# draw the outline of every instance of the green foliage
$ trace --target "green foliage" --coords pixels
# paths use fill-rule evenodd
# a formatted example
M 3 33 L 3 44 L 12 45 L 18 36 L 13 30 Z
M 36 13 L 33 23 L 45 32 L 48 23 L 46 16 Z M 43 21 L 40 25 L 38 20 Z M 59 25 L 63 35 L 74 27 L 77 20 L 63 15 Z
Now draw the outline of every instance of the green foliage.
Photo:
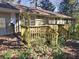
M 22 52 L 19 57 L 19 59 L 28 59 L 28 54 L 26 52 Z
M 60 36 L 58 42 L 59 46 L 61 47 L 65 46 L 65 38 L 62 36 Z
M 62 52 L 63 53 L 59 53 L 59 51 L 54 53 L 54 58 L 52 59 L 66 59 L 65 56 L 66 55 Z
M 75 17 L 78 21 L 79 19 L 79 15 L 76 14 L 76 13 L 72 16 L 77 15 Z
M 75 40 L 79 40 L 79 24 L 75 24 L 75 27 L 71 26 L 70 25 L 69 32 L 69 38 Z
M 19 57 L 19 59 L 28 59 L 31 53 L 31 49 L 27 49 L 27 51 L 21 51 Z
M 11 51 L 8 51 L 3 55 L 4 59 L 11 59 L 12 53 Z
M 76 5 L 76 0 L 63 0 L 60 4 L 59 8 L 59 12 L 64 14 L 72 16 L 72 14 L 74 11 L 73 12 L 74 8 L 74 7 L 76 7 L 75 3 Z M 74 14 L 73 13 L 73 15 L 74 15 Z
M 77 0 L 69 0 L 69 4 L 74 4 L 76 1 Z
M 76 31 L 79 32 L 79 24 L 76 24 L 75 27 Z

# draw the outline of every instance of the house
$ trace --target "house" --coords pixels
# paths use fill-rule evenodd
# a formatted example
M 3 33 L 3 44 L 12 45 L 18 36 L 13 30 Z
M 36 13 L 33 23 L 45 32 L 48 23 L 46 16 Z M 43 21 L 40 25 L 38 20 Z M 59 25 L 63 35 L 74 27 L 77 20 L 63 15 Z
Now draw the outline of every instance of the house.
M 18 21 L 16 19 L 18 18 L 16 18 L 18 13 L 19 13 L 18 9 L 13 6 L 12 5 L 8 3 L 4 3 L 0 2 L 0 35 L 6 35 L 14 33 L 13 32 L 13 30 L 11 26 L 9 25 L 12 20 Z
M 28 31 L 29 28 L 30 38 L 32 37 L 33 38 L 37 37 L 35 38 L 39 38 L 41 35 L 43 38 L 48 37 L 44 35 L 48 34 L 48 32 L 56 34 L 54 33 L 58 34 L 55 36 L 54 34 L 52 37 L 56 36 L 54 37 L 57 38 L 58 38 L 59 35 L 67 36 L 68 32 L 67 32 L 69 27 L 73 24 L 75 23 L 75 19 L 73 19 L 73 18 L 62 14 L 56 13 L 49 11 L 45 10 L 38 8 L 40 9 L 33 9 L 29 8 L 29 11 L 24 11 L 26 12 L 22 13 L 22 18 L 23 16 L 21 23 L 21 31 L 23 39 L 27 39 L 28 33 L 27 35 Z M 62 28 L 64 31 L 64 32 L 61 30 Z M 50 36 L 49 34 L 48 36 Z
M 50 25 L 48 26 L 53 25 L 64 25 L 65 26 L 67 24 L 73 24 L 74 20 L 75 21 L 72 17 L 61 14 L 49 11 L 41 9 L 29 9 L 31 10 L 26 13 L 29 13 L 30 19 L 30 24 L 29 25 L 32 26 L 43 26 Z M 28 26 L 28 20 L 27 18 L 22 20 L 22 25 Z

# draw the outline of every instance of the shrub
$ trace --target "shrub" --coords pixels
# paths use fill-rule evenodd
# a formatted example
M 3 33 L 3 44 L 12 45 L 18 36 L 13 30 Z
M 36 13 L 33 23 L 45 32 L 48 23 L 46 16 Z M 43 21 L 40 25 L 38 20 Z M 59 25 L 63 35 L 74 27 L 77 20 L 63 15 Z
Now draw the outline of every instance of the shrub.
M 5 58 L 3 59 L 11 59 L 12 53 L 11 51 L 6 51 L 8 52 L 4 53 L 3 57 Z
M 26 50 L 28 51 L 21 51 L 19 57 L 19 59 L 29 59 L 31 56 L 30 57 L 31 51 L 30 47 L 29 49 Z
M 63 47 L 65 43 L 65 38 L 62 36 L 60 36 L 58 40 L 58 43 L 60 47 Z
M 57 49 L 53 51 L 54 53 L 53 52 L 54 56 L 53 54 L 54 58 L 55 59 L 66 59 L 65 56 L 65 55 L 61 50 Z

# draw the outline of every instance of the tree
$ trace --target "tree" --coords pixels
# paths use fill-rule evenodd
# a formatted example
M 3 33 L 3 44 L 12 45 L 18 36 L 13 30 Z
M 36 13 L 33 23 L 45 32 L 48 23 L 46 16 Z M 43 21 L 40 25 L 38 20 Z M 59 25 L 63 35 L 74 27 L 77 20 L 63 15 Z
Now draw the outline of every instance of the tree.
M 79 1 L 77 0 L 63 0 L 60 4 L 59 8 L 59 12 L 67 15 L 72 16 L 73 10 L 76 5 L 76 3 Z
M 38 6 L 38 1 L 40 0 L 30 0 L 30 4 L 32 8 L 37 8 Z
M 63 0 L 60 4 L 59 8 L 59 12 L 67 15 L 69 11 L 70 7 L 69 2 L 68 0 Z
M 55 7 L 53 4 L 51 4 L 53 3 L 48 0 L 42 0 L 40 3 L 40 7 L 45 10 L 54 11 Z
M 76 1 L 77 0 L 69 0 L 69 4 L 74 4 Z
M 17 3 L 20 4 L 21 2 L 21 0 L 18 0 Z
M 79 19 L 79 11 L 78 13 L 79 9 L 79 1 L 77 0 L 63 0 L 60 4 L 59 10 L 61 14 L 62 13 L 68 15 L 75 18 L 75 19 Z M 76 39 L 79 38 L 79 30 L 78 32 L 79 28 L 79 24 L 74 24 L 76 25 L 73 24 L 70 28 L 69 32 L 73 35 L 71 35 L 72 37 L 72 39 Z M 79 20 L 76 21 L 79 23 Z

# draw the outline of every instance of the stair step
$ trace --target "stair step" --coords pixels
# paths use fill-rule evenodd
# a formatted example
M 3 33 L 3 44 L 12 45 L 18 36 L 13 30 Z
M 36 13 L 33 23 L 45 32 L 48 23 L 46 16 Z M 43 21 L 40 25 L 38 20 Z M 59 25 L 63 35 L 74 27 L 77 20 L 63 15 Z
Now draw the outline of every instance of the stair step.
M 28 47 L 22 46 L 18 46 L 20 45 L 16 46 L 9 46 L 10 49 L 18 49 L 22 48 L 23 49 Z

